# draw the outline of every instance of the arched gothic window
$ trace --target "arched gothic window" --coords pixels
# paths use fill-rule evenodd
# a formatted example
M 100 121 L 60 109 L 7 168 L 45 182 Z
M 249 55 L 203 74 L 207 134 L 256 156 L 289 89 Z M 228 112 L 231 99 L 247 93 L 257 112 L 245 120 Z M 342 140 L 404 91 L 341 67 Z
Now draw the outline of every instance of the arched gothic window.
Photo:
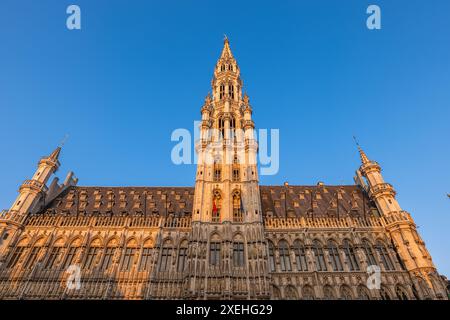
M 392 261 L 385 245 L 381 241 L 377 241 L 376 247 L 375 247 L 380 257 L 382 263 L 386 271 L 391 271 L 395 269 Z
M 380 294 L 381 300 L 391 300 L 390 294 L 389 293 L 387 289 L 383 286 L 382 286 L 380 290 Z
M 222 99 L 225 97 L 225 85 L 221 84 L 219 88 L 219 98 Z
M 214 239 L 212 239 L 210 243 L 210 251 L 209 259 L 210 265 L 217 266 L 221 265 L 220 264 L 220 260 L 221 244 L 220 239 L 216 238 Z
M 335 298 L 334 292 L 332 288 L 329 286 L 325 286 L 323 290 L 324 292 L 324 299 L 327 300 L 334 300 Z
M 121 268 L 122 271 L 130 271 L 135 261 L 137 249 L 137 245 L 136 241 L 133 239 L 128 242 L 126 246 Z
M 422 295 L 421 295 L 423 299 L 427 300 L 431 299 L 430 290 L 424 279 L 419 277 L 417 282 Z M 413 284 L 412 288 L 413 294 L 415 299 L 417 300 L 421 300 L 421 299 L 418 292 L 416 287 Z M 434 283 L 433 279 L 430 280 Z
M 220 214 L 222 203 L 222 199 L 221 194 L 219 190 L 214 190 L 213 194 L 212 213 L 212 217 L 211 221 L 214 222 L 220 222 Z
M 280 240 L 278 246 L 280 261 L 281 272 L 282 271 L 291 271 L 291 263 L 290 259 L 289 246 L 286 240 Z
M 225 137 L 225 119 L 222 117 L 218 119 L 218 125 L 219 137 L 219 141 L 222 141 Z
M 216 182 L 220 182 L 221 180 L 221 165 L 219 160 L 217 158 L 214 162 L 214 181 Z
M 405 289 L 399 285 L 398 285 L 396 289 L 397 298 L 400 300 L 409 300 L 408 294 L 407 294 Z
M 31 251 L 27 260 L 24 266 L 25 269 L 32 269 L 39 255 L 41 248 L 40 246 L 34 246 L 31 250 Z
M 98 253 L 99 255 L 101 243 L 99 239 L 94 239 L 91 243 L 88 250 L 84 263 L 83 269 L 90 270 L 94 268 L 96 263 L 97 257 Z
M 281 298 L 281 293 L 279 288 L 274 285 L 272 285 L 272 299 L 275 300 L 280 300 Z
M 160 266 L 159 271 L 164 272 L 170 271 L 170 267 L 172 263 L 172 249 L 173 251 L 172 243 L 170 240 L 166 240 L 163 245 L 163 246 L 161 250 L 161 255 Z
M 333 271 L 343 271 L 343 269 L 337 246 L 335 242 L 333 241 L 328 241 L 328 252 Z
M 237 182 L 240 181 L 240 171 L 239 166 L 233 165 L 233 174 L 232 178 L 233 182 Z
M 298 240 L 294 240 L 294 247 L 293 245 L 296 260 L 297 270 L 300 271 L 308 271 L 305 248 L 302 243 Z
M 101 270 L 105 271 L 109 269 L 111 267 L 113 260 L 114 255 L 117 249 L 117 245 L 118 243 L 116 239 L 111 239 L 108 243 L 105 249 L 103 259 L 101 265 Z
M 234 240 L 233 241 L 233 265 L 236 267 L 243 267 L 245 263 L 244 260 L 244 244 L 242 238 L 243 237 L 239 237 Z
M 243 220 L 243 212 L 241 195 L 239 190 L 235 190 L 233 193 L 232 197 L 233 203 L 233 221 L 236 222 L 242 222 Z
M 187 240 L 184 240 L 180 245 L 178 257 L 177 270 L 178 272 L 182 272 L 185 270 L 187 259 L 188 244 Z
M 285 289 L 285 298 L 288 300 L 298 300 L 298 296 L 297 291 L 292 285 L 288 285 Z
M 71 266 L 74 262 L 75 258 L 77 255 L 81 244 L 81 240 L 79 239 L 75 239 L 77 240 L 72 241 L 67 251 L 67 253 L 62 265 L 62 268 L 65 270 Z
M 146 242 L 145 240 L 142 250 L 141 258 L 139 266 L 139 270 L 144 271 L 148 271 L 152 268 L 151 267 L 153 252 L 153 241 L 149 238 Z
M 309 286 L 304 286 L 302 289 L 302 298 L 305 300 L 314 300 L 315 295 L 314 294 L 314 290 Z
M 235 141 L 236 135 L 236 119 L 232 116 L 230 119 L 230 137 L 231 141 Z M 233 96 L 234 98 L 234 94 L 233 92 Z
M 10 256 L 8 260 L 8 262 L 6 266 L 9 270 L 9 268 L 14 268 L 25 250 L 27 245 L 27 239 L 23 239 L 23 240 L 19 242 L 15 249 Z
M 362 285 L 361 284 L 358 288 L 358 299 L 361 300 L 370 300 L 370 296 L 368 292 L 368 289 Z
M 346 239 L 346 240 L 343 241 L 343 248 L 346 258 L 347 263 L 350 271 L 359 271 L 360 269 L 359 264 L 356 258 L 353 246 L 351 245 L 350 241 Z
M 367 261 L 368 265 L 378 265 L 378 264 L 373 254 L 372 247 L 371 243 L 366 239 L 364 240 L 363 241 L 363 249 L 366 256 Z
M 340 290 L 340 293 L 341 299 L 346 300 L 351 300 L 353 299 L 353 295 L 351 290 L 348 286 L 344 285 L 343 285 Z
M 269 259 L 269 268 L 271 272 L 275 272 L 276 268 L 275 267 L 275 248 L 273 243 L 269 239 L 268 243 Z
M 318 240 L 315 240 L 313 243 L 313 247 L 312 247 L 316 262 L 316 267 L 317 271 L 327 271 L 326 263 L 325 262 L 323 250 L 322 245 Z
M 234 87 L 233 85 L 229 85 L 228 91 L 229 89 L 229 95 L 231 99 L 234 99 Z
M 420 296 L 417 289 L 415 285 L 413 283 L 412 287 L 412 291 L 414 298 L 414 299 L 419 300 L 420 300 Z
M 64 244 L 62 239 L 58 239 L 54 244 L 51 250 L 48 258 L 45 264 L 44 268 L 47 269 L 51 269 L 55 267 L 57 260 L 60 255 L 63 251 L 64 248 L 63 247 Z

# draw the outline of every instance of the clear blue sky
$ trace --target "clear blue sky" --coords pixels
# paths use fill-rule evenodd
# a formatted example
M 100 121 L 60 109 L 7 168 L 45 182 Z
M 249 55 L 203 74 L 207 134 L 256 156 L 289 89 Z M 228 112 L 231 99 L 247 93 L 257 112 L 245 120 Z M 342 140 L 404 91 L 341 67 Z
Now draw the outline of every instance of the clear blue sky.
M 68 132 L 70 137 L 63 150 L 59 175 L 63 178 L 68 170 L 73 170 L 80 180 L 79 185 L 168 185 L 193 186 L 195 166 L 174 166 L 170 160 L 171 147 L 170 134 L 176 128 L 192 129 L 193 121 L 199 119 L 201 106 L 208 91 L 214 65 L 220 53 L 224 32 L 228 35 L 254 110 L 254 118 L 258 128 L 280 128 L 280 173 L 260 179 L 262 184 L 314 184 L 320 180 L 328 184 L 350 184 L 359 160 L 352 137 L 356 135 L 369 156 L 382 165 L 384 177 L 397 188 L 400 205 L 412 214 L 440 272 L 450 276 L 449 241 L 450 201 L 445 195 L 450 192 L 450 125 L 450 2 L 446 0 L 370 1 L 198 1 L 100 1 L 70 0 L 45 1 L 1 0 L 0 5 L 0 169 L 0 208 L 8 208 L 16 197 L 18 187 L 23 180 L 32 176 L 38 159 L 51 151 Z M 66 30 L 66 7 L 72 3 L 80 5 L 82 12 L 82 31 Z M 365 25 L 368 4 L 378 4 L 382 11 L 382 31 L 369 31 Z

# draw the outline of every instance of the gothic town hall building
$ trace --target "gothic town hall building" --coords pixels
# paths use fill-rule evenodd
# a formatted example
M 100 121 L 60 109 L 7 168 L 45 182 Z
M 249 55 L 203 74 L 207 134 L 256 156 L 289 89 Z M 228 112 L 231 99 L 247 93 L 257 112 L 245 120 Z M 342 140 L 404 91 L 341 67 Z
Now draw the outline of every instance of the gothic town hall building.
M 248 96 L 243 94 L 239 68 L 230 48 L 229 41 L 225 38 L 223 50 L 214 70 L 212 93 L 207 96 L 201 110 L 200 138 L 196 143 L 198 161 L 194 187 L 82 187 L 71 172 L 62 183 L 52 176 L 59 167 L 60 147 L 39 161 L 37 170 L 32 178 L 24 181 L 12 206 L 0 214 L 0 299 L 447 299 L 446 284 L 439 274 L 410 214 L 399 206 L 393 186 L 383 180 L 380 164 L 370 159 L 360 147 L 361 166 L 356 170 L 355 185 L 295 185 L 259 186 L 257 160 L 258 145 L 254 137 L 255 128 Z

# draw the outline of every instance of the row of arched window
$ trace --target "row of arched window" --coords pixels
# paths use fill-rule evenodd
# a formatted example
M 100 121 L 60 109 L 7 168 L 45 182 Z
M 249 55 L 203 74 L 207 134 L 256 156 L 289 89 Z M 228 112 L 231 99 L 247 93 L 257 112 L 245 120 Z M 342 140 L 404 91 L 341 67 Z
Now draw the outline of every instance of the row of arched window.
M 229 137 L 232 141 L 236 140 L 236 132 L 237 124 L 236 120 L 232 115 L 229 120 L 229 129 L 228 134 L 229 132 Z M 221 116 L 217 121 L 217 125 L 218 131 L 220 134 L 219 138 L 220 140 L 225 138 L 225 129 L 226 131 L 225 119 Z
M 328 261 L 332 271 L 344 271 L 343 259 L 347 264 L 349 271 L 361 271 L 360 263 L 355 253 L 355 248 L 349 240 L 345 239 L 339 247 L 334 240 L 329 240 L 325 246 L 318 240 L 314 240 L 310 249 L 314 259 L 315 270 L 309 270 L 307 255 L 307 249 L 300 240 L 295 240 L 291 248 L 286 240 L 279 240 L 277 248 L 269 239 L 269 267 L 271 272 L 276 272 L 276 267 L 275 253 L 278 249 L 279 261 L 279 268 L 281 272 L 296 271 L 329 271 L 327 261 Z M 393 261 L 385 245 L 382 241 L 378 241 L 374 247 L 367 239 L 363 239 L 361 248 L 365 256 L 368 265 L 383 265 L 385 271 L 389 271 L 396 270 Z M 293 270 L 291 263 L 291 252 L 293 252 L 295 259 L 296 270 Z M 379 259 L 375 258 L 374 249 L 377 252 Z
M 235 86 L 231 84 L 228 85 L 228 95 L 226 92 L 226 85 L 224 84 L 220 84 L 219 87 L 219 99 L 221 100 L 226 98 L 227 96 L 234 100 L 235 97 Z M 236 88 L 238 92 L 239 90 L 239 86 Z
M 339 248 L 334 240 L 329 240 L 325 246 L 318 240 L 314 240 L 310 249 L 313 255 L 315 271 L 329 271 L 329 264 L 332 271 L 344 271 L 343 260 L 347 263 L 349 271 L 358 271 L 362 269 L 355 253 L 355 248 L 348 240 L 344 240 Z M 298 271 L 311 271 L 307 256 L 307 248 L 297 239 L 290 248 L 287 240 L 279 240 L 277 248 L 270 240 L 268 245 L 269 255 L 269 266 L 271 273 L 276 271 L 276 265 L 275 252 L 278 251 L 279 259 L 279 268 L 281 272 Z M 82 269 L 89 270 L 96 268 L 104 271 L 109 270 L 118 249 L 117 240 L 113 239 L 105 247 L 101 246 L 100 239 L 94 239 L 81 259 Z M 145 271 L 150 269 L 153 251 L 151 241 L 145 242 L 143 246 L 139 247 L 134 239 L 131 239 L 120 254 L 119 260 L 120 270 L 129 271 L 134 264 L 138 264 L 138 270 Z M 44 269 L 52 269 L 56 267 L 66 269 L 74 263 L 80 249 L 80 240 L 72 242 L 67 249 L 62 243 L 57 241 L 42 260 Z M 365 255 L 368 265 L 383 265 L 385 271 L 395 270 L 394 264 L 383 242 L 378 241 L 374 247 L 378 255 L 376 259 L 373 247 L 369 241 L 365 239 L 362 243 L 361 248 Z M 166 241 L 161 249 L 159 271 L 168 271 L 172 262 L 174 250 L 176 250 L 170 241 Z M 38 242 L 29 249 L 28 255 L 24 260 L 23 268 L 28 269 L 33 268 L 43 247 L 43 243 Z M 210 243 L 209 254 L 209 264 L 219 266 L 221 257 L 221 241 L 212 239 Z M 233 266 L 244 266 L 244 242 L 238 239 L 233 242 Z M 7 268 L 14 268 L 28 247 L 25 242 L 20 242 L 10 255 L 6 265 Z M 184 239 L 178 248 L 176 265 L 179 272 L 183 271 L 186 265 L 188 242 Z M 295 271 L 291 259 L 291 252 L 295 258 Z M 57 266 L 58 256 L 62 262 Z
M 159 271 L 166 272 L 170 270 L 170 266 L 172 265 L 173 261 L 172 262 L 173 256 L 173 251 L 177 249 L 173 247 L 171 240 L 166 240 L 163 245 L 161 251 L 161 255 L 159 263 Z M 183 240 L 178 249 L 178 255 L 176 255 L 176 270 L 179 272 L 183 272 L 187 266 L 188 248 L 188 244 L 187 240 Z
M 243 206 L 242 201 L 241 194 L 240 190 L 234 190 L 232 193 L 232 199 L 233 221 L 236 222 L 243 222 Z M 216 223 L 221 221 L 221 214 L 220 214 L 222 206 L 222 196 L 220 190 L 213 190 L 213 202 L 212 217 L 211 221 Z
M 227 64 L 223 64 L 220 66 L 220 70 L 223 71 L 233 71 L 233 65 L 231 64 L 225 65 Z
M 240 241 L 235 241 L 232 245 L 233 249 L 233 253 L 232 258 L 234 267 L 245 267 L 244 252 L 244 243 Z M 221 261 L 221 250 L 222 243 L 219 241 L 210 241 L 209 260 L 209 264 L 212 266 L 219 266 Z
M 239 182 L 240 180 L 240 165 L 237 156 L 235 156 L 233 160 L 232 169 L 232 181 L 235 182 Z M 220 161 L 221 160 L 216 159 L 214 162 L 214 171 L 213 180 L 216 182 L 220 182 L 222 178 L 222 165 Z
M 300 299 L 309 300 L 320 299 L 333 300 L 337 299 L 346 300 L 352 300 L 356 299 L 363 300 L 368 300 L 373 298 L 366 286 L 360 284 L 356 289 L 356 293 L 347 285 L 343 285 L 336 290 L 336 289 L 328 285 L 324 286 L 322 290 L 323 292 L 321 297 L 318 297 L 311 286 L 307 285 L 303 286 L 299 291 L 295 286 L 291 285 L 284 287 L 284 294 L 282 294 L 280 288 L 274 284 L 272 287 L 272 295 L 273 299 L 280 299 L 295 300 Z M 395 288 L 395 293 L 393 293 L 385 286 L 381 286 L 379 293 L 379 297 L 383 300 L 391 300 L 395 299 L 402 300 L 409 300 L 410 298 L 405 288 L 401 285 L 397 285 Z
M 132 266 L 136 264 L 138 271 L 150 271 L 152 263 L 153 249 L 151 240 L 146 241 L 142 246 L 138 246 L 136 240 L 132 239 L 128 242 L 121 252 L 116 239 L 110 240 L 106 246 L 102 246 L 99 239 L 96 239 L 91 242 L 80 261 L 82 270 L 97 270 L 106 271 L 110 270 L 116 255 L 118 260 L 118 267 L 120 271 L 130 271 Z M 78 239 L 71 242 L 71 244 L 66 248 L 63 243 L 58 241 L 54 245 L 41 260 L 42 264 L 38 267 L 48 270 L 65 270 L 71 265 L 76 263 L 76 258 L 80 254 L 81 246 L 81 240 Z M 8 258 L 6 264 L 6 268 L 11 269 L 15 267 L 21 258 L 23 258 L 23 263 L 22 267 L 25 269 L 33 269 L 36 265 L 37 260 L 43 248 L 43 243 L 39 241 L 29 248 L 29 252 L 26 257 L 22 257 L 28 247 L 25 241 L 20 241 Z M 159 269 L 161 271 L 168 271 L 172 261 L 172 254 L 174 249 L 170 242 L 166 242 L 161 251 Z M 177 271 L 181 272 L 185 270 L 187 258 L 188 244 L 187 240 L 183 240 L 178 247 L 177 264 Z

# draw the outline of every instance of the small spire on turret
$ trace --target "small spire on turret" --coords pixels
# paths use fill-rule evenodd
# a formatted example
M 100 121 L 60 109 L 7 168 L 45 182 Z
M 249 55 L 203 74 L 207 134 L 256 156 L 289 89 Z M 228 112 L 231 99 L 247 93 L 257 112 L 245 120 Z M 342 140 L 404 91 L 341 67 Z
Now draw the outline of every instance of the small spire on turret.
M 205 98 L 205 106 L 209 106 L 212 100 L 211 94 L 209 91 Z
M 244 95 L 243 100 L 244 104 L 249 105 L 249 97 L 247 93 L 244 93 Z
M 48 158 L 53 161 L 57 161 L 59 157 L 61 150 L 63 146 L 67 140 L 69 136 L 70 135 L 66 134 L 65 135 L 61 142 L 58 146 L 51 154 Z
M 364 152 L 360 146 L 358 146 L 359 151 L 362 164 L 365 164 L 370 162 L 370 161 L 367 156 Z
M 370 161 L 365 153 L 360 146 L 355 136 L 353 136 L 353 138 L 359 151 L 360 157 L 362 164 L 365 164 L 370 162 Z
M 58 146 L 51 154 L 49 157 L 49 159 L 54 160 L 52 161 L 57 161 L 59 157 L 61 150 L 61 146 Z

